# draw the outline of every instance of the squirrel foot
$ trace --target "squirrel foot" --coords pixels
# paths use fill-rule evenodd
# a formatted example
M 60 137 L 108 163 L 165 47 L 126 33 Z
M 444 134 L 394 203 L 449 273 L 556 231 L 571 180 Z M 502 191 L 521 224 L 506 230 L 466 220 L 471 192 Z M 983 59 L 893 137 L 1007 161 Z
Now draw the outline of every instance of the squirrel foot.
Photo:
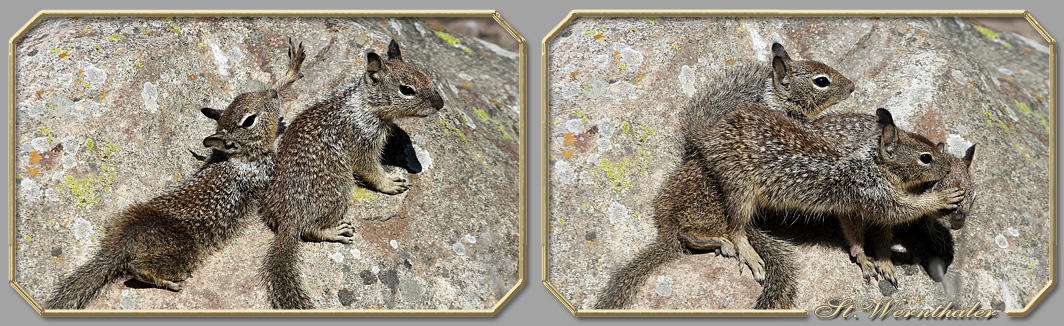
M 410 183 L 404 178 L 398 177 L 392 179 L 379 187 L 379 191 L 386 194 L 393 195 L 399 194 L 409 189 Z
M 863 248 L 856 246 L 852 246 L 850 252 L 855 261 L 861 268 L 863 278 L 867 281 L 873 279 L 879 280 L 879 274 L 876 270 L 876 266 L 872 259 L 865 254 Z
M 349 244 L 353 242 L 354 228 L 350 223 L 343 221 L 337 226 L 330 228 L 321 229 L 315 232 L 311 236 L 312 241 L 316 240 L 317 241 L 340 242 L 345 244 Z
M 169 281 L 161 280 L 157 285 L 162 288 L 170 290 L 176 292 L 180 292 L 183 288 L 182 286 L 173 282 Z
M 726 239 L 722 238 L 720 241 L 720 245 L 715 251 L 716 255 L 732 258 L 737 256 L 736 246 L 730 241 Z
M 736 246 L 737 257 L 739 261 L 739 269 L 741 275 L 743 266 L 744 265 L 748 266 L 751 270 L 754 279 L 760 283 L 763 283 L 765 279 L 765 263 L 756 251 L 750 245 L 748 241 L 744 242 L 740 241 Z
M 894 265 L 889 257 L 880 257 L 873 261 L 873 264 L 876 271 L 881 277 L 889 282 L 896 288 L 898 287 L 897 278 L 896 280 Z

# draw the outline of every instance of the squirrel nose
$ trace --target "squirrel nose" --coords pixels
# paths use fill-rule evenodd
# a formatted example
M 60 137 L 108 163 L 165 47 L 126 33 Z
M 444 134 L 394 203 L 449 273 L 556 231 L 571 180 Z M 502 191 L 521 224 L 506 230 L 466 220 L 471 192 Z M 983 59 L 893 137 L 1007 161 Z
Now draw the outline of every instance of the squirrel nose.
M 437 109 L 438 110 L 443 108 L 444 104 L 444 102 L 441 96 L 437 93 L 435 93 L 429 99 L 433 107 Z
M 278 93 L 277 91 L 273 89 L 269 89 L 268 91 L 267 89 L 267 96 L 274 99 L 278 98 Z

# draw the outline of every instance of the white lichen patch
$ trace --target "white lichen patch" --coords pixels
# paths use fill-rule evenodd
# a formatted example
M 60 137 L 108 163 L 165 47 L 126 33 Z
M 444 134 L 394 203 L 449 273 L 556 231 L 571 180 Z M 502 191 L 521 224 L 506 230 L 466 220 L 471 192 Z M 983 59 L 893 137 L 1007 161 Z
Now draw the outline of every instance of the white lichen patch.
M 361 260 L 362 258 L 362 254 L 360 250 L 358 249 L 352 249 L 348 252 L 356 259 Z
M 575 170 L 568 162 L 559 160 L 555 163 L 554 168 L 554 174 L 557 178 L 559 182 L 564 185 L 570 184 L 575 178 Z
M 460 242 L 456 242 L 451 246 L 453 251 L 458 255 L 462 256 L 466 255 L 466 249 L 465 245 Z
M 997 235 L 994 239 L 996 244 L 1001 248 L 1004 249 L 1008 248 L 1009 246 L 1008 240 L 1002 235 Z
M 79 217 L 71 227 L 73 233 L 74 233 L 75 238 L 79 241 L 92 239 L 91 238 L 94 233 L 92 223 L 84 219 Z
M 31 145 L 34 150 L 42 152 L 49 150 L 52 146 L 50 142 L 47 137 L 38 137 L 31 140 Z
M 79 70 L 83 71 L 84 76 L 86 81 L 89 82 L 88 87 L 95 89 L 99 89 L 106 80 L 108 75 L 105 71 L 101 69 L 90 63 L 80 61 L 76 64 Z
M 329 254 L 328 257 L 335 261 L 337 263 L 341 263 L 344 261 L 344 257 L 342 254 L 342 253 L 337 252 L 335 253 Z
M 666 275 L 660 275 L 657 279 L 655 288 L 655 292 L 659 295 L 665 297 L 670 297 L 673 292 L 672 283 L 670 278 Z
M 695 69 L 689 66 L 685 65 L 681 67 L 681 71 L 678 77 L 681 86 L 681 90 L 685 96 L 690 97 L 694 95 L 697 90 L 695 84 L 697 78 Z
M 398 247 L 398 243 L 397 241 L 393 239 L 394 240 L 390 240 L 389 244 L 393 249 L 397 249 Z
M 1007 231 L 1011 236 L 1015 237 L 1017 237 L 1019 236 L 1019 232 L 1016 228 L 1010 227 L 1008 229 L 1007 227 Z
M 427 170 L 433 166 L 433 160 L 430 154 L 426 151 L 414 143 L 412 146 L 415 152 L 415 156 L 422 166 L 422 171 Z
M 947 147 L 947 151 L 951 154 L 958 157 L 963 157 L 967 149 L 972 146 L 972 143 L 965 140 L 962 136 L 954 134 L 949 134 L 946 141 Z
M 620 62 L 625 68 L 627 70 L 629 69 L 633 71 L 638 70 L 644 59 L 643 53 L 633 49 L 630 45 L 621 43 L 613 43 L 612 47 L 615 52 L 617 52 L 620 57 Z
M 473 39 L 477 41 L 484 47 L 498 55 L 511 59 L 515 60 L 519 58 L 519 53 L 512 51 L 508 50 L 497 45 L 477 38 Z
M 34 202 L 41 197 L 41 190 L 38 185 L 36 181 L 27 178 L 20 181 L 21 192 L 26 200 L 29 202 Z
M 149 113 L 155 113 L 159 109 L 158 100 L 158 89 L 156 85 L 149 82 L 145 82 L 141 91 L 141 95 L 145 109 L 149 111 Z
M 611 224 L 615 224 L 621 223 L 622 225 L 626 225 L 631 222 L 627 207 L 621 204 L 616 202 L 612 202 L 607 209 L 607 216 Z
M 473 236 L 471 234 L 468 234 L 464 235 L 464 238 L 467 242 L 471 244 L 475 244 L 477 241 L 477 239 Z
M 584 125 L 582 119 L 572 119 L 565 122 L 566 131 L 576 133 L 581 133 L 584 129 Z
M 224 76 L 228 76 L 229 64 L 229 59 L 226 55 L 224 51 L 212 40 L 206 40 L 205 43 L 210 47 L 218 73 Z
M 119 305 L 122 309 L 130 310 L 136 308 L 136 299 L 134 295 L 134 292 L 128 289 L 124 289 L 121 293 L 121 297 Z

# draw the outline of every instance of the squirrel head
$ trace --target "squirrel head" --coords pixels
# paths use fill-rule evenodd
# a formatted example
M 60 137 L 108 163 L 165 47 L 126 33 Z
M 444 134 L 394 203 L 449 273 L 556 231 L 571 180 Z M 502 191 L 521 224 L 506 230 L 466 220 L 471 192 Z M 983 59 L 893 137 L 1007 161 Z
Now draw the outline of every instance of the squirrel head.
M 891 113 L 885 109 L 879 108 L 876 113 L 878 125 L 880 129 L 879 142 L 876 158 L 877 165 L 891 180 L 894 187 L 911 193 L 920 193 L 930 188 L 946 176 L 950 169 L 950 164 L 936 145 L 921 135 L 901 130 L 895 125 Z
M 810 60 L 792 60 L 783 46 L 778 43 L 772 43 L 772 90 L 777 102 L 787 111 L 803 114 L 807 120 L 812 121 L 824 110 L 837 103 L 848 98 L 855 88 L 853 82 L 829 66 L 819 62 Z
M 277 90 L 272 89 L 268 90 L 241 94 L 236 97 L 224 111 L 210 108 L 204 108 L 200 111 L 206 116 L 217 122 L 216 133 L 203 139 L 203 146 L 223 152 L 232 157 L 253 160 L 262 155 L 272 152 L 274 138 L 277 128 L 280 105 L 280 101 Z
M 949 164 L 950 168 L 946 176 L 932 187 L 930 191 L 942 191 L 947 189 L 956 187 L 965 191 L 964 197 L 957 209 L 941 217 L 942 221 L 948 223 L 951 229 L 961 229 L 965 224 L 966 218 L 975 199 L 976 194 L 975 189 L 972 185 L 969 170 L 974 154 L 976 145 L 974 144 L 967 149 L 963 157 L 958 157 L 946 152 L 944 143 L 939 143 L 938 147 Z
M 389 45 L 387 53 L 389 59 L 385 60 L 372 51 L 366 55 L 367 64 L 363 82 L 365 100 L 371 111 L 384 120 L 393 120 L 397 118 L 414 116 L 419 117 L 424 117 L 437 112 L 445 105 L 442 98 L 429 77 L 418 68 L 404 61 L 398 43 L 393 39 Z

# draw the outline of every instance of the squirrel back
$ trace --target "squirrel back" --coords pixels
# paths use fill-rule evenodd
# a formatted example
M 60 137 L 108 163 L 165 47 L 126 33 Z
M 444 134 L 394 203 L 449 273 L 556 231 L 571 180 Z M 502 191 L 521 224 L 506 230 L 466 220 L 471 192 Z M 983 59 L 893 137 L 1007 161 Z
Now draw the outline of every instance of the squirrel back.
M 135 204 L 124 210 L 108 225 L 97 251 L 88 262 L 57 283 L 51 296 L 45 304 L 46 309 L 81 309 L 97 296 L 103 286 L 124 277 L 130 277 L 144 283 L 173 291 L 180 291 L 183 287 L 176 283 L 187 279 L 205 258 L 226 244 L 243 226 L 247 215 L 258 207 L 273 167 L 273 137 L 276 132 L 280 103 L 277 89 L 237 95 L 225 110 L 205 108 L 200 112 L 217 122 L 216 133 L 203 139 L 204 146 L 221 154 L 224 159 L 207 164 L 180 185 L 146 202 Z M 289 59 L 289 72 L 298 75 L 301 57 Z
M 287 127 L 278 146 L 277 164 L 268 188 L 262 212 L 263 221 L 276 233 L 260 271 L 264 277 L 272 307 L 279 309 L 312 309 L 310 298 L 302 288 L 297 265 L 299 240 L 317 242 L 324 241 L 350 243 L 354 234 L 353 227 L 343 219 L 348 207 L 349 195 L 357 183 L 356 176 L 367 186 L 380 192 L 393 195 L 406 191 L 410 185 L 404 178 L 389 176 L 380 164 L 382 151 L 395 124 L 394 120 L 407 117 L 425 117 L 439 111 L 444 105 L 442 98 L 427 75 L 415 66 L 404 61 L 398 44 L 393 39 L 388 46 L 387 60 L 372 52 L 366 54 L 366 71 L 357 81 L 342 88 L 302 112 Z
M 810 121 L 816 119 L 820 113 L 837 103 L 848 98 L 855 88 L 853 82 L 831 67 L 818 61 L 808 60 L 792 60 L 783 46 L 778 43 L 772 43 L 772 58 L 770 64 L 758 63 L 751 65 L 733 66 L 723 73 L 720 80 L 714 80 L 701 91 L 696 93 L 682 109 L 680 119 L 681 133 L 684 137 L 685 156 L 697 155 L 697 150 L 689 140 L 701 130 L 707 129 L 741 104 L 749 102 L 761 104 L 789 115 L 795 118 Z

